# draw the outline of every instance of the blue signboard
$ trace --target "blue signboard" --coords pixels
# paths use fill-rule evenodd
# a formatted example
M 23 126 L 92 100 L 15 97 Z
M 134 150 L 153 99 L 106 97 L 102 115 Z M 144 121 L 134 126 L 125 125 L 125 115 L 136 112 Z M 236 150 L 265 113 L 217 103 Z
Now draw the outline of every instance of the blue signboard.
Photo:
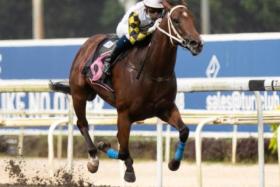
M 200 55 L 193 57 L 190 52 L 178 47 L 176 70 L 177 77 L 206 77 L 210 78 L 221 77 L 255 77 L 280 76 L 280 55 L 279 51 L 280 47 L 280 33 L 274 38 L 266 38 L 267 35 L 261 34 L 255 39 L 246 39 L 246 35 L 241 40 L 238 35 L 232 35 L 233 39 L 221 39 L 221 37 L 216 40 L 209 40 L 205 39 L 205 43 L 203 51 Z M 70 70 L 71 64 L 80 46 L 84 40 L 72 44 L 62 45 L 62 41 L 51 43 L 48 45 L 29 42 L 28 45 L 18 43 L 14 45 L 0 43 L 0 79 L 67 79 Z M 186 108 L 214 110 L 255 110 L 255 100 L 251 93 L 247 92 L 211 92 L 207 93 L 190 93 L 185 95 L 183 104 Z M 8 94 L 1 94 L 0 108 L 5 108 L 8 103 L 13 103 L 8 106 L 15 109 L 31 107 L 25 102 L 40 102 L 44 103 L 51 102 L 51 104 L 41 104 L 41 108 L 51 108 L 57 106 L 56 102 L 50 100 L 47 96 L 41 94 L 12 93 Z M 280 104 L 279 93 L 275 92 L 269 93 L 262 93 L 262 98 L 266 110 L 276 109 Z M 95 103 L 99 108 L 103 106 L 102 100 Z M 59 101 L 64 100 L 60 98 Z
M 176 73 L 178 77 L 206 77 L 210 78 L 221 77 L 257 77 L 259 76 L 264 77 L 279 76 L 280 74 L 279 70 L 280 64 L 280 54 L 278 51 L 280 48 L 280 39 L 271 40 L 225 41 L 218 41 L 206 42 L 203 52 L 199 56 L 194 57 L 188 52 L 180 48 L 177 57 Z M 219 92 L 215 93 L 202 93 L 188 94 L 186 98 L 186 104 L 188 108 L 204 108 L 210 110 L 255 110 L 255 102 L 254 97 L 252 94 L 244 92 L 242 93 L 238 92 L 224 93 Z M 264 102 L 265 110 L 269 110 L 277 108 L 279 105 L 279 96 L 276 92 L 270 93 L 265 92 L 262 97 Z M 239 100 L 239 104 L 235 102 Z
M 0 47 L 0 53 L 2 57 L 1 64 L 1 71 L 0 78 L 3 79 L 62 79 L 68 78 L 69 70 L 72 62 L 79 47 L 80 46 L 36 46 L 32 47 Z

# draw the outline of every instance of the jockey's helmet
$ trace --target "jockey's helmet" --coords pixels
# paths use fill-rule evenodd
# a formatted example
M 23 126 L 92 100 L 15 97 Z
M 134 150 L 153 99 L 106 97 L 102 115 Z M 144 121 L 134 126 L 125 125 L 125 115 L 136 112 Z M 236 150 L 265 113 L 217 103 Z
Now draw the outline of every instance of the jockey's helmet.
M 162 4 L 162 0 L 144 0 L 144 5 L 151 8 L 160 9 L 164 8 Z

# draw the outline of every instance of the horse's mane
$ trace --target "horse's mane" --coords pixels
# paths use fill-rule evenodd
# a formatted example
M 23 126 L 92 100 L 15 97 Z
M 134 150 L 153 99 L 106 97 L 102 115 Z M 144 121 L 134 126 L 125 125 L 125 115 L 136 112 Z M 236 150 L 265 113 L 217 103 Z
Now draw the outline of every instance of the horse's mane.
M 187 1 L 185 0 L 166 0 L 170 5 L 174 6 L 179 5 L 183 5 L 187 6 Z

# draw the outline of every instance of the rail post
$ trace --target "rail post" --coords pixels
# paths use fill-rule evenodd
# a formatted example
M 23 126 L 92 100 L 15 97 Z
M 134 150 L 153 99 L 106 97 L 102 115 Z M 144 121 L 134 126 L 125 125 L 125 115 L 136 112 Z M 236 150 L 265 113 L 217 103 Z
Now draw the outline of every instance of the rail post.
M 201 144 L 202 138 L 202 132 L 203 128 L 206 124 L 217 120 L 217 117 L 211 117 L 213 118 L 208 118 L 200 122 L 196 128 L 195 135 L 195 152 L 196 156 L 197 174 L 198 186 L 201 187 L 203 186 L 202 171 L 202 167 L 201 165 L 202 161 L 202 157 L 201 152 L 202 148 Z
M 63 145 L 61 144 L 63 144 L 63 140 L 62 131 L 63 130 L 61 125 L 60 127 L 59 125 L 59 133 L 57 137 L 57 158 L 60 159 L 62 158 L 62 149 Z
M 20 132 L 18 138 L 18 147 L 17 145 L 18 151 L 18 155 L 22 156 L 23 155 L 23 151 L 24 139 L 24 127 L 20 127 Z
M 165 161 L 168 165 L 168 163 L 170 159 L 170 149 L 171 137 L 170 133 L 171 135 L 171 126 L 167 124 L 165 134 Z
M 278 151 L 278 159 L 279 173 L 279 184 L 280 182 L 280 126 L 279 124 L 277 131 L 277 137 Z
M 69 94 L 68 98 L 69 102 L 69 106 L 68 123 L 68 139 L 67 156 L 67 168 L 68 172 L 72 173 L 73 167 L 73 117 L 74 119 L 73 103 L 72 98 Z
M 162 169 L 163 155 L 163 148 L 162 146 L 163 140 L 162 136 L 163 132 L 163 123 L 159 118 L 157 121 L 157 172 L 156 183 L 156 187 L 162 187 L 162 177 L 163 173 Z
M 48 132 L 48 157 L 49 169 L 49 173 L 50 177 L 53 177 L 54 175 L 54 146 L 53 135 L 55 128 L 59 125 L 64 124 L 62 123 L 67 123 L 68 120 L 67 119 L 63 119 L 61 120 L 60 120 L 51 124 Z
M 238 127 L 237 125 L 233 125 L 233 129 L 232 144 L 232 164 L 235 164 L 236 162 L 236 158 L 237 142 Z
M 256 102 L 258 119 L 258 149 L 259 175 L 259 187 L 263 187 L 265 186 L 265 182 L 264 165 L 264 137 L 263 133 L 264 129 L 263 124 L 263 107 L 261 99 L 260 92 L 259 91 L 255 91 Z

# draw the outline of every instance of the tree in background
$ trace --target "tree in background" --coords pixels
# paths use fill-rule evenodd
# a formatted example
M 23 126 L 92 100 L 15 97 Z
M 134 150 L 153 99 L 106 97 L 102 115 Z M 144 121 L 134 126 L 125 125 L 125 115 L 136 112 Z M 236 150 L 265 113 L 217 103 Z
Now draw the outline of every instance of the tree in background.
M 104 4 L 104 9 L 101 16 L 100 21 L 101 25 L 106 26 L 112 27 L 116 27 L 118 22 L 119 22 L 122 17 L 124 13 L 124 7 L 122 6 L 118 3 L 116 3 L 116 0 L 106 0 Z
M 101 33 L 108 33 L 115 32 L 114 29 L 118 21 L 123 13 L 123 10 L 119 3 L 114 0 L 93 0 L 95 1 L 89 0 L 78 1 L 76 0 L 46 0 L 44 5 L 45 9 L 45 22 L 46 38 L 65 37 L 88 37 L 94 34 Z
M 99 33 L 114 33 L 117 25 L 124 13 L 124 8 L 119 2 L 128 0 L 44 0 L 45 32 L 45 38 L 87 37 Z M 280 10 L 280 0 L 209 0 L 210 4 L 211 20 L 211 33 L 224 33 L 247 32 L 280 32 L 280 18 L 279 14 Z M 32 0 L 0 0 L 0 39 L 23 39 L 32 38 Z M 188 0 L 188 4 L 194 15 L 198 29 L 200 27 L 200 0 Z
M 280 9 L 280 0 L 230 0 L 232 1 L 224 0 L 210 0 L 211 20 L 211 33 L 224 33 L 247 32 L 280 32 L 280 19 L 279 15 Z
M 32 36 L 32 7 L 31 0 L 0 0 L 0 39 L 20 39 L 31 38 Z

